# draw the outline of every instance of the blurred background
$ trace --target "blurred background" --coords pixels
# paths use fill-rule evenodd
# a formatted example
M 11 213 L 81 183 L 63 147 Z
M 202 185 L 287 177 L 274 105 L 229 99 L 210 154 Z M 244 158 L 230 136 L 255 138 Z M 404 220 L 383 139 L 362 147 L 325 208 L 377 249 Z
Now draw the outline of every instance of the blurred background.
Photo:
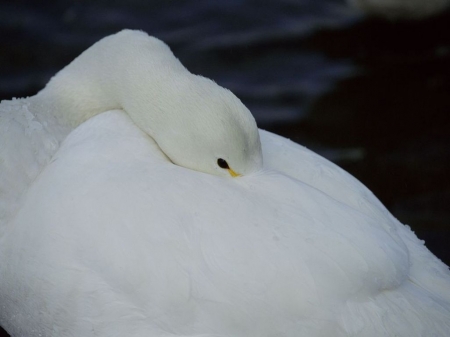
M 203 75 L 230 89 L 249 107 L 261 128 L 283 135 L 315 151 L 339 165 L 363 182 L 400 221 L 411 226 L 416 233 L 439 258 L 450 265 L 450 15 L 448 11 L 424 20 L 398 21 L 368 17 L 347 6 L 344 0 L 274 0 L 270 1 L 234 0 L 225 1 L 203 0 L 174 1 L 162 0 L 71 1 L 67 0 L 41 2 L 20 0 L 2 1 L 0 5 L 0 100 L 33 95 L 60 69 L 97 40 L 125 28 L 140 29 L 165 41 L 190 72 Z

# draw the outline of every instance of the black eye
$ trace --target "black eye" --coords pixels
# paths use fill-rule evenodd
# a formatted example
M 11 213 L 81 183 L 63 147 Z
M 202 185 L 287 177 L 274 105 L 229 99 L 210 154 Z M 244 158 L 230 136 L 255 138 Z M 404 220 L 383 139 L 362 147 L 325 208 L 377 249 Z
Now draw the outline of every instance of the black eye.
M 218 166 L 224 169 L 229 169 L 229 165 L 228 164 L 224 159 L 220 158 L 217 161 Z

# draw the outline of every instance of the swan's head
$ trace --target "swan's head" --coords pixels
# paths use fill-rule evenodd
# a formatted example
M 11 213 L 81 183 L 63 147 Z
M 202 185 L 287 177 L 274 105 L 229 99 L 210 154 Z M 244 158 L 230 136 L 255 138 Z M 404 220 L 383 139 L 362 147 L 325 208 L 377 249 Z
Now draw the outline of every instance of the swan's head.
M 164 91 L 164 97 L 159 97 L 157 107 L 161 112 L 157 114 L 146 114 L 150 119 L 141 121 L 139 126 L 147 125 L 152 129 L 148 133 L 153 136 L 161 149 L 174 164 L 202 172 L 220 176 L 231 177 L 244 176 L 260 169 L 262 165 L 262 157 L 260 140 L 256 122 L 248 109 L 244 106 L 240 100 L 229 91 L 219 86 L 211 80 L 190 74 L 186 76 L 180 76 L 169 85 L 170 89 Z M 163 116 L 155 121 L 151 115 Z

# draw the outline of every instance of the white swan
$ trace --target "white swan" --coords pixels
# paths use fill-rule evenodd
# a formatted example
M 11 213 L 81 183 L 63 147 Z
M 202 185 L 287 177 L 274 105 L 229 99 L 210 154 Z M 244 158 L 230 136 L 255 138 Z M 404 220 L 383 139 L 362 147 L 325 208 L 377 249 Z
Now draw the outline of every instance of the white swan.
M 444 12 L 450 5 L 450 0 L 346 0 L 349 4 L 371 15 L 380 16 L 392 19 L 421 19 Z
M 30 336 L 157 336 L 236 336 L 323 336 L 327 337 L 354 336 L 448 336 L 450 329 L 450 275 L 448 267 L 427 250 L 409 228 L 399 223 L 364 186 L 338 167 L 310 151 L 279 136 L 259 130 L 264 166 L 257 131 L 249 111 L 230 93 L 210 81 L 188 73 L 163 43 L 140 32 L 124 31 L 96 43 L 60 73 L 40 93 L 32 98 L 1 102 L 0 111 L 0 207 L 0 323 L 13 337 Z

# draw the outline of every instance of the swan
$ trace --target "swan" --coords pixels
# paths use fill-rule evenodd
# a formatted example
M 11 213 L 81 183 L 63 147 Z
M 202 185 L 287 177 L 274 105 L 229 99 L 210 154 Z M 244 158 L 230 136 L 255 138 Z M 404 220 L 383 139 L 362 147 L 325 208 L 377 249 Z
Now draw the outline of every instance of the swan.
M 450 5 L 450 0 L 425 0 L 427 1 L 419 0 L 347 0 L 348 4 L 371 15 L 385 17 L 389 19 L 423 19 L 440 13 L 446 10 Z
M 430 252 L 409 228 L 397 221 L 366 187 L 340 168 L 311 151 L 280 136 L 258 129 L 250 111 L 230 92 L 205 78 L 190 74 L 162 42 L 139 31 L 126 30 L 100 40 L 52 78 L 45 88 L 33 97 L 1 102 L 0 110 L 0 323 L 12 337 L 35 336 L 232 337 L 256 336 L 309 337 L 448 336 L 450 329 L 450 273 L 448 267 Z

